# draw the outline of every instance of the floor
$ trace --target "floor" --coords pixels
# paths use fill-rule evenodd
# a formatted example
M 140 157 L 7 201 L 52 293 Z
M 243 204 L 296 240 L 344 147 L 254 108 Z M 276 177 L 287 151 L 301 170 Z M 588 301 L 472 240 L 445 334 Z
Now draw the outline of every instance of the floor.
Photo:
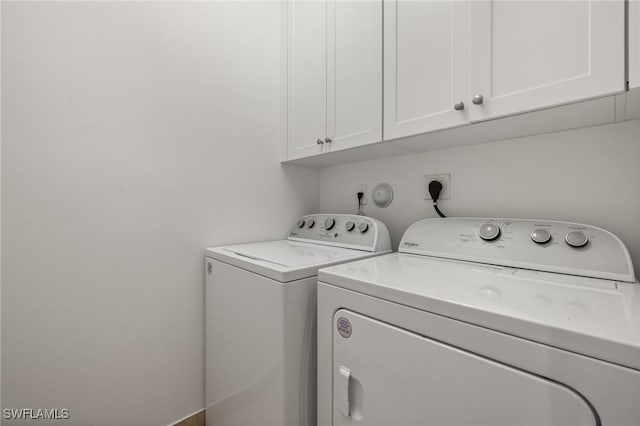
M 205 426 L 205 411 L 202 411 L 184 420 L 174 424 L 173 426 Z

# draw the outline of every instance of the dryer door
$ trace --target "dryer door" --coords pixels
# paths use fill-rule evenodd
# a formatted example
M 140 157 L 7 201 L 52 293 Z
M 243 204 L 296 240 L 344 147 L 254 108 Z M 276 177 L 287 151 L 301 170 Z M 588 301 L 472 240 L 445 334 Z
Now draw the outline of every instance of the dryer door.
M 550 425 L 579 426 L 600 424 L 597 414 L 586 400 L 574 390 L 563 385 L 509 366 L 343 309 L 334 314 L 333 351 L 333 424 L 366 426 L 469 425 Z

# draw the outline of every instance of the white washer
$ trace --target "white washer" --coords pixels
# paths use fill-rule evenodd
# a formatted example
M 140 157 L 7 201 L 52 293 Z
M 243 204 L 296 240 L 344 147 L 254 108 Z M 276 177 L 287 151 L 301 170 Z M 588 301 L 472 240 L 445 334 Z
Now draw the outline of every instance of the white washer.
M 205 401 L 207 425 L 260 426 L 299 426 L 316 425 L 316 300 L 317 272 L 319 268 L 390 252 L 390 242 L 387 228 L 378 220 L 362 216 L 334 214 L 316 214 L 302 217 L 293 227 L 286 240 L 211 248 L 206 250 L 206 378 Z
M 412 225 L 401 239 L 400 252 L 319 270 L 318 301 L 318 425 L 398 426 L 437 425 L 607 425 L 640 426 L 640 290 L 627 249 L 617 237 L 602 229 L 574 223 L 528 220 L 498 220 L 451 218 L 423 220 Z

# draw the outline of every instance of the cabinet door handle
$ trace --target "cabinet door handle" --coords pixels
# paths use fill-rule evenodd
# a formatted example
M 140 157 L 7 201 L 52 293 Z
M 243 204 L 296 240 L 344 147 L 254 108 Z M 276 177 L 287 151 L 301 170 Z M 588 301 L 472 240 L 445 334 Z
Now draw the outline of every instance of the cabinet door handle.
M 459 101 L 454 104 L 454 108 L 456 111 L 460 111 L 464 110 L 464 103 L 463 101 Z
M 325 137 L 325 142 L 327 143 L 331 143 L 332 141 L 332 139 L 327 137 L 326 139 Z
M 479 105 L 483 104 L 483 96 L 480 94 L 478 94 L 473 97 L 472 102 L 475 105 Z
M 316 142 L 318 146 L 319 145 L 324 144 L 324 141 L 322 139 L 318 138 Z

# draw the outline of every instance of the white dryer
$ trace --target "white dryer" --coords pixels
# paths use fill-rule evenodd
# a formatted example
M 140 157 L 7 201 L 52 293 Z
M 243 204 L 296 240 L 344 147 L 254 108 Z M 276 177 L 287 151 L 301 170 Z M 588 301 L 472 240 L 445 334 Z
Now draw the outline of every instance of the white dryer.
M 332 214 L 316 214 L 302 217 L 293 227 L 286 240 L 211 248 L 206 250 L 206 344 L 206 378 L 205 401 L 207 425 L 260 426 L 301 426 L 316 425 L 316 300 L 317 272 L 319 268 L 390 252 L 390 242 L 387 228 L 378 220 L 363 216 Z
M 318 301 L 318 426 L 356 425 L 364 426 L 471 425 L 601 425 L 640 426 L 640 290 L 627 249 L 617 237 L 602 229 L 574 223 L 528 220 L 428 219 L 415 223 L 405 233 L 397 253 L 319 270 Z

